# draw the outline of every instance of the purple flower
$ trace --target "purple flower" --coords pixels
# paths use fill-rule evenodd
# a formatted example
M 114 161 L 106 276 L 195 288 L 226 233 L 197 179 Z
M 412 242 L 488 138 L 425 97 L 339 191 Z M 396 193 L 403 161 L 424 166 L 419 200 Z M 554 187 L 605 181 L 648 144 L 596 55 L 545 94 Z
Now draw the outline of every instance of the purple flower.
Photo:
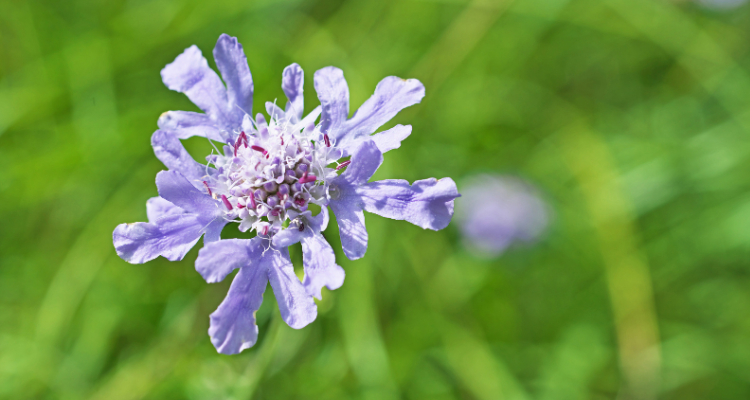
M 321 105 L 303 118 L 303 70 L 295 63 L 284 69 L 281 86 L 288 99 L 284 110 L 275 103 L 266 102 L 267 119 L 262 113 L 252 117 L 253 83 L 242 48 L 236 39 L 222 34 L 213 53 L 226 88 L 195 46 L 188 48 L 161 72 L 167 87 L 184 93 L 206 113 L 170 111 L 159 117 L 159 128 L 151 138 L 155 154 L 169 168 L 156 176 L 160 196 L 147 202 L 149 223 L 122 224 L 114 230 L 114 243 L 119 255 L 128 262 L 141 263 L 160 256 L 179 261 L 204 233 L 205 246 L 200 251 L 195 267 L 208 283 L 219 282 L 235 269 L 239 270 L 224 301 L 211 316 L 209 336 L 219 352 L 232 355 L 255 344 L 258 332 L 254 315 L 260 306 L 267 282 L 271 283 L 283 318 L 289 326 L 299 329 L 316 319 L 317 309 L 313 297 L 320 299 L 322 288 L 337 289 L 343 284 L 345 272 L 336 262 L 333 250 L 321 233 L 327 226 L 329 204 L 338 220 L 344 253 L 352 260 L 363 256 L 368 245 L 363 210 L 435 230 L 445 228 L 453 215 L 453 201 L 459 195 L 451 178 L 419 180 L 412 185 L 402 180 L 368 181 L 383 161 L 382 153 L 400 147 L 400 142 L 411 133 L 411 127 L 400 125 L 380 133 L 373 133 L 403 108 L 420 102 L 425 90 L 419 81 L 388 77 L 379 83 L 373 96 L 349 119 L 348 89 L 341 70 L 330 67 L 315 72 L 315 86 Z M 207 156 L 205 165 L 193 160 L 178 140 L 197 135 L 222 143 L 220 149 Z M 303 253 L 304 279 L 301 283 L 294 273 L 287 247 L 300 241 Z M 219 240 L 220 231 L 228 222 L 239 222 L 238 230 L 256 235 L 250 239 Z M 316 216 L 308 210 L 310 203 L 322 208 Z
M 549 215 L 547 207 L 534 188 L 527 183 L 517 178 L 487 175 L 479 175 L 468 180 L 462 192 L 462 203 L 457 215 L 466 245 L 483 255 L 493 257 L 500 254 L 515 241 L 531 242 L 537 239 L 544 231 L 548 223 Z

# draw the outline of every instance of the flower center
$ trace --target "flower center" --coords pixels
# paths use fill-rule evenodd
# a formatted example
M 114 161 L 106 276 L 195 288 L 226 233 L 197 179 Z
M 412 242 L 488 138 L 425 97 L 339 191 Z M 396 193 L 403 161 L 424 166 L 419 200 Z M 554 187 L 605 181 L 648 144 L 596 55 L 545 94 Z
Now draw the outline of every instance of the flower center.
M 256 126 L 247 125 L 246 130 L 239 133 L 231 144 L 224 146 L 224 154 L 213 154 L 207 157 L 208 162 L 216 167 L 218 173 L 208 177 L 204 184 L 213 198 L 221 199 L 227 219 L 241 219 L 240 231 L 255 230 L 260 234 L 273 234 L 281 230 L 290 210 L 305 212 L 310 202 L 321 205 L 327 202 L 328 179 L 337 175 L 336 170 L 325 166 L 340 158 L 341 152 L 330 144 L 328 138 L 316 131 L 314 124 L 303 128 L 286 120 L 271 119 L 268 125 L 259 117 Z

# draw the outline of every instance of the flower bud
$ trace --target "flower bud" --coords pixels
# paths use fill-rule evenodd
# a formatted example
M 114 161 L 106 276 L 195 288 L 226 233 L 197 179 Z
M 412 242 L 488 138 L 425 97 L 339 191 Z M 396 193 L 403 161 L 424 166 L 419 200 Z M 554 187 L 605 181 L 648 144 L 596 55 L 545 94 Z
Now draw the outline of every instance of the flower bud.
M 290 170 L 286 170 L 285 174 L 285 178 L 284 182 L 291 185 L 292 184 L 295 182 L 296 174 L 294 170 L 288 169 Z
M 272 208 L 278 205 L 279 203 L 278 198 L 275 196 L 270 196 L 266 201 L 269 207 L 273 207 Z
M 275 182 L 271 181 L 270 182 L 266 182 L 263 187 L 267 192 L 272 193 L 276 191 L 278 186 Z
M 308 171 L 309 167 L 307 164 L 301 163 L 295 169 L 297 177 L 302 177 L 303 174 Z

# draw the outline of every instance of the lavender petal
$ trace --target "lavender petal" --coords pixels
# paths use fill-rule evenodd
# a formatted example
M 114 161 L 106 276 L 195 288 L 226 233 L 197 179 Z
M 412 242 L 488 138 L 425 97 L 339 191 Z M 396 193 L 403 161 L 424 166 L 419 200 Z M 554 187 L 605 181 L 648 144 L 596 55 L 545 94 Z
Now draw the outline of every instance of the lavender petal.
M 453 215 L 454 205 L 454 199 L 460 196 L 457 190 L 455 182 L 451 178 L 431 179 L 420 180 L 411 185 L 405 180 L 385 180 L 368 183 L 358 188 L 357 190 L 366 211 L 388 218 L 407 221 L 425 229 L 438 230 L 445 228 L 450 222 Z
M 315 72 L 314 79 L 314 86 L 322 107 L 321 122 L 321 130 L 325 133 L 333 134 L 347 119 L 349 112 L 349 94 L 348 87 L 343 75 L 343 71 L 334 67 L 326 67 Z
M 198 258 L 196 259 L 195 268 L 208 283 L 214 283 L 222 281 L 226 276 L 234 270 L 249 265 L 254 265 L 260 262 L 263 250 L 259 239 L 228 239 L 214 242 L 207 244 L 199 252 Z
M 381 152 L 373 141 L 369 140 L 364 140 L 354 151 L 351 158 L 351 163 L 345 172 L 331 181 L 334 183 L 343 179 L 350 184 L 356 186 L 361 185 L 367 182 L 377 170 L 384 160 Z
M 196 162 L 186 150 L 178 138 L 169 132 L 161 130 L 156 130 L 151 139 L 154 152 L 158 159 L 170 170 L 176 171 L 188 179 L 195 188 L 202 192 L 207 193 L 206 189 L 202 182 L 207 174 L 210 175 L 214 173 L 214 169 Z
M 371 136 L 370 137 L 382 153 L 385 153 L 391 150 L 397 149 L 401 146 L 401 142 L 411 134 L 412 128 L 410 124 L 405 126 L 400 124 L 390 129 Z
M 150 223 L 154 223 L 158 219 L 164 216 L 168 215 L 185 213 L 185 211 L 166 200 L 162 198 L 157 196 L 149 199 L 146 204 L 148 220 Z
M 209 335 L 213 344 L 219 353 L 230 355 L 239 353 L 255 344 L 258 336 L 258 329 L 256 322 L 255 313 L 261 306 L 268 279 L 267 271 L 264 265 L 243 265 L 235 277 L 225 298 L 216 310 L 210 316 Z
M 207 61 L 197 47 L 193 45 L 187 49 L 161 71 L 162 80 L 168 88 L 185 94 L 195 104 L 213 119 L 227 128 L 233 120 L 227 113 L 227 106 L 228 102 L 226 90 L 217 74 L 209 67 Z
M 205 137 L 214 140 L 223 142 L 224 140 L 219 129 L 214 125 L 216 124 L 207 114 L 185 111 L 166 111 L 158 119 L 157 124 L 161 130 L 167 131 L 179 139 L 186 139 L 195 136 Z
M 417 79 L 403 79 L 393 76 L 385 78 L 378 83 L 374 93 L 355 113 L 352 118 L 345 122 L 334 138 L 339 139 L 345 136 L 355 138 L 371 134 L 391 119 L 404 108 L 419 103 L 425 94 L 424 86 Z
M 231 122 L 233 127 L 237 127 L 241 124 L 244 114 L 252 115 L 253 95 L 254 85 L 248 64 L 247 59 L 242 46 L 237 39 L 226 34 L 222 34 L 219 38 L 213 51 L 214 58 L 217 66 L 226 85 L 226 90 L 228 102 L 226 106 L 226 114 Z
M 197 189 L 177 171 L 162 171 L 157 174 L 156 182 L 160 197 L 189 212 L 201 215 L 211 220 L 222 215 L 222 212 L 218 206 L 217 201 Z
M 351 261 L 363 257 L 367 249 L 368 235 L 365 225 L 364 214 L 359 199 L 355 196 L 349 196 L 343 193 L 338 200 L 333 200 L 329 203 L 338 223 L 342 246 L 344 253 Z
M 282 77 L 282 89 L 287 97 L 288 101 L 286 107 L 286 111 L 288 116 L 296 119 L 291 122 L 296 123 L 301 119 L 304 107 L 303 89 L 304 83 L 304 74 L 302 69 L 298 64 L 294 63 L 284 69 Z
M 345 276 L 344 269 L 335 263 L 335 255 L 330 245 L 320 233 L 308 235 L 302 239 L 303 260 L 305 276 L 303 281 L 303 285 L 308 294 L 320 300 L 322 287 L 325 286 L 330 290 L 338 289 L 343 283 Z
M 161 256 L 173 261 L 181 260 L 199 239 L 203 232 L 204 222 L 194 214 L 172 214 L 161 217 L 154 223 L 146 223 L 142 222 L 118 225 L 113 233 L 113 241 L 117 254 L 124 260 L 130 263 L 137 264 L 144 263 Z
M 268 277 L 274 292 L 283 320 L 291 327 L 295 329 L 300 329 L 315 320 L 317 316 L 317 307 L 311 296 L 308 295 L 295 273 L 286 248 L 269 250 L 263 258 L 263 262 L 268 265 Z

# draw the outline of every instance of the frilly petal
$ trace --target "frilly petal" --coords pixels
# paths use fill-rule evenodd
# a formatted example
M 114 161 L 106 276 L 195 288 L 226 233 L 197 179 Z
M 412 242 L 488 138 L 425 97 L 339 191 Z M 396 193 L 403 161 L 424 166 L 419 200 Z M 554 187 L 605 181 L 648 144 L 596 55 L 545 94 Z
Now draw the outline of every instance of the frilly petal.
M 291 327 L 295 329 L 300 329 L 312 322 L 317 316 L 317 307 L 312 297 L 308 294 L 295 274 L 288 252 L 286 248 L 280 249 L 272 249 L 266 252 L 263 262 L 268 264 L 268 277 L 274 292 L 283 320 Z
M 227 107 L 227 113 L 230 117 L 236 128 L 241 122 L 242 118 L 245 114 L 252 115 L 253 96 L 254 86 L 253 80 L 243 48 L 236 38 L 223 33 L 219 38 L 213 51 L 214 58 L 217 66 L 226 85 L 226 91 L 228 100 Z
M 255 314 L 262 304 L 263 296 L 268 280 L 268 275 L 265 266 L 259 265 L 255 266 L 243 266 L 235 277 L 225 298 L 216 310 L 210 316 L 209 335 L 213 344 L 219 353 L 230 355 L 239 353 L 255 344 L 258 336 L 258 328 L 256 324 Z
M 400 220 L 405 220 L 425 229 L 439 230 L 445 228 L 450 222 L 453 215 L 454 201 L 459 195 L 455 182 L 451 178 L 431 179 L 420 180 L 411 185 L 405 180 L 385 180 L 368 183 L 357 189 L 366 211 L 388 218 Z
M 344 253 L 351 261 L 363 257 L 367 249 L 368 235 L 365 224 L 364 215 L 360 201 L 356 196 L 348 196 L 344 193 L 336 200 L 331 200 L 330 206 L 338 222 L 341 242 Z
M 157 174 L 156 183 L 160 197 L 189 212 L 198 214 L 211 220 L 222 213 L 218 206 L 218 202 L 206 194 L 197 189 L 177 171 L 162 171 Z
M 208 283 L 213 283 L 220 282 L 235 269 L 250 265 L 259 264 L 262 256 L 263 250 L 259 239 L 227 239 L 206 244 L 200 251 L 194 267 Z
M 170 202 L 162 198 L 157 196 L 149 199 L 146 204 L 148 222 L 153 223 L 158 219 L 164 216 L 168 215 L 185 213 L 184 210 L 176 206 Z
M 273 244 L 274 246 L 282 248 L 290 246 L 300 241 L 304 235 L 304 230 L 300 231 L 297 227 L 291 226 L 278 233 L 273 237 Z
M 212 119 L 226 128 L 231 127 L 235 121 L 228 112 L 228 102 L 226 90 L 217 74 L 211 69 L 197 46 L 193 45 L 187 49 L 161 71 L 162 80 L 168 88 L 185 94 L 192 102 L 209 115 Z
M 421 82 L 415 79 L 404 79 L 393 76 L 385 78 L 378 83 L 374 93 L 355 113 L 352 118 L 343 123 L 340 129 L 333 133 L 332 137 L 342 144 L 348 141 L 372 134 L 381 126 L 391 119 L 404 108 L 419 103 L 425 94 L 425 89 Z
M 287 97 L 288 101 L 286 107 L 287 116 L 294 118 L 293 123 L 298 122 L 302 117 L 304 106 L 303 90 L 304 84 L 304 73 L 301 67 L 298 64 L 294 63 L 284 69 L 282 77 L 282 89 Z
M 217 216 L 213 221 L 206 226 L 205 230 L 204 239 L 204 243 L 208 243 L 218 241 L 221 239 L 221 233 L 223 229 L 229 222 L 229 221 L 221 216 Z
M 343 268 L 336 264 L 334 252 L 330 245 L 320 233 L 315 233 L 303 237 L 301 241 L 302 245 L 304 269 L 305 274 L 303 285 L 308 294 L 320 300 L 322 287 L 325 286 L 331 290 L 338 289 L 344 283 L 345 273 Z
M 354 151 L 351 158 L 351 163 L 344 172 L 338 177 L 331 181 L 335 182 L 343 180 L 354 186 L 358 186 L 367 182 L 377 170 L 384 160 L 381 152 L 373 141 L 369 140 L 364 140 Z
M 342 70 L 334 67 L 325 67 L 315 72 L 314 79 L 314 86 L 322 107 L 321 122 L 321 130 L 326 133 L 333 134 L 347 119 L 349 112 L 349 93 L 347 84 L 344 78 Z
M 167 131 L 179 139 L 186 139 L 195 136 L 204 137 L 218 141 L 224 141 L 219 129 L 215 126 L 215 122 L 207 114 L 185 111 L 167 111 L 160 116 L 157 122 L 160 129 Z
M 141 264 L 161 256 L 173 261 L 181 260 L 190 249 L 196 244 L 203 232 L 204 223 L 194 214 L 172 214 L 161 217 L 154 223 L 147 223 L 141 222 L 118 225 L 113 233 L 113 241 L 117 254 L 125 261 L 135 264 Z
M 376 134 L 369 137 L 376 145 L 381 152 L 381 153 L 385 153 L 391 150 L 397 149 L 401 146 L 401 142 L 411 134 L 412 129 L 411 125 L 400 125 L 400 124 L 388 130 Z
M 321 212 L 317 215 L 311 218 L 309 222 L 313 230 L 313 231 L 320 232 L 324 231 L 327 227 L 329 222 L 329 212 L 326 207 L 322 207 Z
M 425 94 L 425 89 L 421 82 L 415 79 L 404 79 L 393 76 L 385 78 L 378 83 L 374 93 L 355 113 L 345 124 L 343 130 L 347 130 L 349 135 L 355 136 L 372 134 L 376 130 L 391 119 L 404 108 L 419 103 Z
M 173 134 L 169 132 L 161 130 L 156 130 L 151 139 L 154 152 L 158 159 L 170 170 L 176 171 L 189 180 L 194 187 L 203 193 L 207 192 L 202 182 L 205 178 L 207 174 L 213 174 L 215 170 L 211 168 L 196 162 L 186 150 L 178 138 Z

